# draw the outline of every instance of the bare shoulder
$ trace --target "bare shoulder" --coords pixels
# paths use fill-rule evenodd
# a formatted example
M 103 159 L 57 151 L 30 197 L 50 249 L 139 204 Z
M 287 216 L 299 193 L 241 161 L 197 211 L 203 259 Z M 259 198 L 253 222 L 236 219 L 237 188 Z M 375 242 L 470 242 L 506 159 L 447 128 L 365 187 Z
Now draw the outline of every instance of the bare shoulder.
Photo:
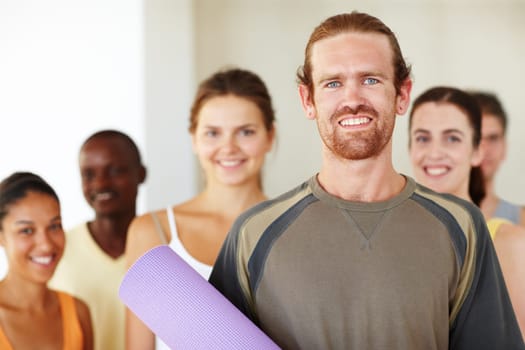
M 144 253 L 154 247 L 162 244 L 160 233 L 156 226 L 151 212 L 137 217 L 132 221 L 128 230 L 125 254 L 126 263 L 128 267 Z M 164 210 L 153 212 L 159 219 L 160 223 L 166 221 L 166 214 Z
M 501 235 L 502 237 L 506 237 L 508 239 L 512 237 L 517 237 L 514 239 L 520 240 L 525 238 L 525 228 L 519 225 L 517 225 L 510 223 L 503 223 L 498 230 L 497 235 L 497 237 Z
M 128 233 L 132 233 L 138 230 L 144 232 L 144 230 L 151 231 L 154 229 L 153 215 L 156 215 L 158 217 L 165 215 L 165 210 L 158 210 L 160 211 L 149 212 L 141 215 L 134 218 L 128 230 Z
M 494 243 L 496 246 L 505 247 L 508 249 L 524 252 L 525 250 L 525 228 L 520 225 L 516 225 L 509 223 L 505 223 L 500 226 L 494 239 Z M 525 254 L 522 253 L 524 257 L 525 257 Z

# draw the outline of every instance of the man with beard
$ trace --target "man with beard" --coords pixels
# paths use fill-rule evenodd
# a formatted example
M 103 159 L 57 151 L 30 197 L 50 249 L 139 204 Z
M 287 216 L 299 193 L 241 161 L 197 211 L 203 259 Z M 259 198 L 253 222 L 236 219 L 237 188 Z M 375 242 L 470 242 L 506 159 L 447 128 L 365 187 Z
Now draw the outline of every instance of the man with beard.
M 79 164 L 83 193 L 86 201 L 96 214 L 94 220 L 83 223 L 66 232 L 67 242 L 63 257 L 50 284 L 54 288 L 66 291 L 80 298 L 88 304 L 92 317 L 96 350 L 124 350 L 125 308 L 118 296 L 118 288 L 126 270 L 124 253 L 128 228 L 136 213 L 136 200 L 139 185 L 145 180 L 146 170 L 142 163 L 139 150 L 135 143 L 128 135 L 116 130 L 102 130 L 90 136 L 81 147 L 79 155 Z
M 392 31 L 378 19 L 363 13 L 354 12 L 330 17 L 314 29 L 306 48 L 304 66 L 298 71 L 299 93 L 307 118 L 316 121 L 322 141 L 322 166 L 318 174 L 296 188 L 274 199 L 260 204 L 241 215 L 232 227 L 214 267 L 210 282 L 284 349 L 525 349 L 481 211 L 470 204 L 453 197 L 440 195 L 418 185 L 410 178 L 396 172 L 392 163 L 392 136 L 396 115 L 403 115 L 409 107 L 411 85 L 410 70 L 404 60 L 396 38 Z

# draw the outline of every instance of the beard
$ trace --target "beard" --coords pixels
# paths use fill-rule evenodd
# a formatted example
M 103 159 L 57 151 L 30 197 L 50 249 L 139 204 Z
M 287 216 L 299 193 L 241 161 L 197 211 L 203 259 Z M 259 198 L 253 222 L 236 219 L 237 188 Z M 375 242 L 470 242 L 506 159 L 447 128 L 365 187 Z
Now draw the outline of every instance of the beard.
M 360 105 L 355 109 L 346 106 L 338 110 L 330 116 L 328 123 L 323 125 L 317 120 L 319 131 L 323 142 L 328 149 L 335 155 L 341 158 L 351 160 L 361 160 L 371 158 L 379 155 L 391 139 L 395 123 L 395 111 L 390 111 L 394 118 L 389 120 L 386 113 L 380 120 L 378 111 L 372 107 L 364 105 Z M 358 132 L 354 131 L 350 132 L 346 132 L 338 127 L 336 120 L 343 115 L 356 115 L 359 114 L 364 114 L 372 116 L 375 120 L 374 129 Z M 378 124 L 381 120 L 385 123 Z

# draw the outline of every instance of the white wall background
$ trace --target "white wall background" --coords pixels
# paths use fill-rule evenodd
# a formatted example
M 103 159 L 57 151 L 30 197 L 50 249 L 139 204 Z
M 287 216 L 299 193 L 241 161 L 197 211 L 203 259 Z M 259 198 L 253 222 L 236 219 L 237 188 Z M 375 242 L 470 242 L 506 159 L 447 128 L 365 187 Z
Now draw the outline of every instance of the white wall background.
M 139 143 L 139 147 L 144 148 L 142 124 L 144 105 L 142 63 L 142 21 L 139 1 L 32 1 L 24 0 L 8 1 L 2 0 L 0 10 L 0 113 L 2 120 L 2 136 L 0 140 L 0 151 L 2 155 L 0 174 L 2 179 L 14 170 L 29 170 L 40 174 L 54 186 L 62 201 L 64 223 L 68 224 L 89 218 L 90 212 L 83 200 L 77 166 L 77 157 L 80 144 L 90 134 L 100 128 L 118 128 L 130 134 Z
M 191 0 L 143 0 L 144 44 L 143 54 L 144 58 L 144 90 L 145 108 L 142 120 L 145 143 L 146 164 L 148 168 L 148 177 L 144 188 L 146 195 L 145 207 L 150 210 L 168 206 L 189 198 L 195 193 L 197 181 L 190 137 L 187 131 L 189 112 L 196 85 L 194 75 L 194 48 L 193 6 Z
M 400 1 L 378 0 L 359 1 L 271 0 L 223 0 L 217 1 L 197 0 L 195 9 L 196 33 L 196 78 L 201 79 L 220 67 L 233 63 L 255 70 L 269 85 L 277 110 L 279 142 L 276 152 L 267 164 L 265 186 L 269 195 L 276 195 L 295 185 L 317 170 L 320 164 L 319 141 L 315 125 L 304 118 L 296 90 L 295 71 L 302 64 L 304 48 L 311 32 L 322 20 L 334 14 L 356 10 L 370 13 L 380 18 L 396 33 L 404 55 L 413 66 L 414 87 L 413 97 L 429 87 L 440 84 L 449 84 L 465 88 L 479 88 L 492 90 L 500 95 L 510 117 L 509 146 L 508 158 L 497 180 L 498 191 L 507 198 L 525 204 L 525 187 L 521 176 L 525 171 L 525 160 L 519 151 L 525 147 L 525 139 L 520 135 L 525 129 L 525 121 L 521 116 L 525 107 L 525 4 L 524 0 L 408 0 Z M 394 136 L 394 157 L 397 170 L 407 174 L 412 174 L 407 152 L 407 117 L 400 117 Z
M 77 165 L 78 149 L 87 136 L 100 129 L 111 128 L 122 130 L 134 138 L 142 152 L 149 171 L 147 181 L 140 191 L 138 210 L 141 212 L 187 198 L 194 192 L 193 160 L 186 130 L 186 112 L 193 93 L 192 10 L 191 1 L 179 1 L 79 0 L 0 0 L 0 116 L 1 120 L 0 153 L 0 177 L 3 178 L 14 171 L 27 170 L 40 174 L 54 186 L 62 202 L 63 220 L 66 227 L 91 218 L 92 212 L 83 199 Z
M 83 199 L 77 165 L 78 151 L 83 141 L 92 133 L 101 129 L 112 128 L 126 132 L 137 142 L 148 168 L 148 178 L 138 194 L 138 213 L 189 198 L 195 191 L 195 174 L 189 139 L 186 129 L 186 117 L 194 90 L 192 0 L 46 0 L 0 0 L 0 179 L 15 171 L 28 170 L 41 175 L 54 187 L 61 199 L 63 222 L 66 228 L 93 217 L 92 212 Z M 4 265 L 0 261 L 0 276 Z
M 296 91 L 295 71 L 302 64 L 304 47 L 313 28 L 328 16 L 357 9 L 378 16 L 397 34 L 404 54 L 413 65 L 414 96 L 432 85 L 451 84 L 459 87 L 490 89 L 500 95 L 510 116 L 509 155 L 497 183 L 500 194 L 516 202 L 525 203 L 525 189 L 521 174 L 525 173 L 525 160 L 520 151 L 525 148 L 525 119 L 520 117 L 525 108 L 525 0 L 364 0 L 360 1 L 318 0 L 48 0 L 0 0 L 0 178 L 18 170 L 29 170 L 41 174 L 55 187 L 62 201 L 64 222 L 67 227 L 90 218 L 92 214 L 82 198 L 77 167 L 77 152 L 83 140 L 94 131 L 104 128 L 116 128 L 127 132 L 138 142 L 149 170 L 148 178 L 139 195 L 139 212 L 183 201 L 199 189 L 186 121 L 197 82 L 220 68 L 233 65 L 255 70 L 267 83 L 274 100 L 278 122 L 278 145 L 266 164 L 265 189 L 270 196 L 277 195 L 311 176 L 320 165 L 319 142 L 315 125 L 304 118 Z M 411 174 L 407 153 L 407 118 L 400 117 L 394 136 L 394 159 L 399 171 Z

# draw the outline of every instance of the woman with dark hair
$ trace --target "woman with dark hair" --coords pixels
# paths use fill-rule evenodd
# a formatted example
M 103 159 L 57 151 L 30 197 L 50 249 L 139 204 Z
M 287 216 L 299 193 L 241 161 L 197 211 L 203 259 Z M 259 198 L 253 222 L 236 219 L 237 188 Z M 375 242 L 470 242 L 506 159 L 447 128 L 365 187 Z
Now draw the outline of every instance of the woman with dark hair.
M 22 172 L 13 174 L 0 182 L 0 243 L 5 249 L 9 267 L 6 276 L 0 283 L 0 349 L 93 349 L 93 336 L 89 309 L 84 302 L 66 293 L 49 289 L 47 284 L 52 276 L 63 253 L 65 242 L 61 221 L 59 200 L 54 190 L 40 177 L 31 173 Z
M 485 194 L 483 176 L 480 167 L 483 151 L 480 147 L 481 137 L 481 111 L 474 97 L 459 89 L 448 87 L 435 87 L 424 92 L 414 101 L 409 119 L 409 129 L 410 139 L 409 144 L 410 156 L 416 180 L 434 191 L 448 193 L 479 205 Z M 487 223 L 489 228 L 511 300 L 522 334 L 525 334 L 525 229 L 502 219 L 492 218 Z
M 274 138 L 274 111 L 269 93 L 263 81 L 255 74 L 247 70 L 231 69 L 217 72 L 200 84 L 191 111 L 189 125 L 193 148 L 204 174 L 205 186 L 199 194 L 184 203 L 159 211 L 145 214 L 135 219 L 130 226 L 126 248 L 126 257 L 129 265 L 151 248 L 163 244 L 167 244 L 207 280 L 221 246 L 234 220 L 245 210 L 266 199 L 262 186 L 262 170 L 266 154 L 271 150 Z M 126 323 L 126 348 L 143 350 L 164 349 L 165 345 L 134 315 L 128 309 Z
M 498 96 L 492 92 L 484 91 L 472 91 L 471 93 L 476 99 L 481 109 L 482 117 L 482 145 L 484 152 L 483 159 L 481 165 L 485 182 L 486 195 L 480 206 L 481 209 L 486 218 L 497 217 L 507 219 L 515 224 L 525 226 L 525 206 L 519 205 L 508 201 L 500 197 L 496 191 L 496 176 L 507 155 L 507 133 L 509 121 L 507 114 Z

